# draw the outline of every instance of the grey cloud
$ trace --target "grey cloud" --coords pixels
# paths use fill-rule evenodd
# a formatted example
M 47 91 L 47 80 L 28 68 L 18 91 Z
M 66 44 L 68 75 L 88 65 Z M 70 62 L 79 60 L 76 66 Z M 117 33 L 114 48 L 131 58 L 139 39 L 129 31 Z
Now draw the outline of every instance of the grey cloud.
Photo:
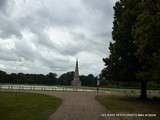
M 94 12 L 94 10 L 98 10 L 100 13 L 101 15 L 102 13 L 106 15 L 106 14 L 112 16 L 113 10 L 114 9 L 112 9 L 115 2 L 114 0 L 106 0 L 102 1 L 96 0 L 83 0 L 83 2 L 87 4 L 84 4 L 90 6 L 90 10 L 91 8 Z
M 6 5 L 7 1 L 8 0 L 0 0 L 0 7 L 2 7 Z
M 4 8 L 7 6 L 8 0 L 0 0 L 0 10 L 6 9 Z
M 21 33 L 21 29 L 20 29 L 18 24 L 15 22 L 11 20 L 7 17 L 2 15 L 0 15 L 0 20 L 1 18 L 0 25 L 0 37 L 3 38 L 7 38 L 13 35 L 17 36 L 18 37 L 22 37 Z
M 9 61 L 17 61 L 17 57 L 13 54 L 10 54 L 10 52 L 4 51 L 2 52 L 1 50 L 0 55 L 0 60 Z
M 13 5 L 15 1 L 13 0 L 9 1 L 11 0 L 0 0 L 0 14 L 6 15 L 6 17 L 9 13 L 11 9 L 10 10 L 10 6 L 12 6 Z
M 40 0 L 35 1 L 29 0 L 24 2 L 20 0 L 16 0 L 16 5 L 6 1 L 4 0 L 0 0 L 0 10 L 6 9 L 7 15 L 0 11 L 0 39 L 4 40 L 10 38 L 11 40 L 12 36 L 16 37 L 17 41 L 14 41 L 15 46 L 11 51 L 6 50 L 0 51 L 4 55 L 0 57 L 0 64 L 3 64 L 5 66 L 7 71 L 12 71 L 23 72 L 35 72 L 46 73 L 50 71 L 61 73 L 71 70 L 74 70 L 75 60 L 77 57 L 80 59 L 80 63 L 81 73 L 84 74 L 91 73 L 98 74 L 103 67 L 103 63 L 101 59 L 107 54 L 108 56 L 109 52 L 107 50 L 110 41 L 112 40 L 111 35 L 112 28 L 113 12 L 112 8 L 114 3 L 113 0 L 104 0 L 100 1 L 96 0 L 70 0 L 72 1 L 64 0 L 44 0 L 46 1 Z M 61 30 L 65 29 L 70 36 L 70 41 L 63 37 L 58 39 L 53 41 L 50 37 L 55 35 L 53 34 L 49 35 L 45 33 L 50 29 L 49 28 L 57 29 Z M 93 57 L 91 61 L 86 62 L 87 55 Z M 25 38 L 30 33 L 34 36 L 30 38 Z M 60 46 L 54 42 L 60 40 L 59 39 L 63 39 L 59 42 Z M 16 62 L 15 67 L 13 67 L 14 62 Z M 96 65 L 97 63 L 97 68 L 92 65 Z M 10 9 L 6 8 L 9 7 Z

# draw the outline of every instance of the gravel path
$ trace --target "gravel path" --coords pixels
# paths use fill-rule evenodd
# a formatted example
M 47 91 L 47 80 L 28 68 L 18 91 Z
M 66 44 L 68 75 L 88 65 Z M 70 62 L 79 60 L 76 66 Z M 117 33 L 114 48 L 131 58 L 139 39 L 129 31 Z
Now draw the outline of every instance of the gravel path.
M 55 113 L 50 116 L 49 120 L 105 120 L 105 118 L 100 115 L 106 113 L 106 109 L 96 101 L 94 97 L 95 97 L 96 93 L 92 92 L 46 92 L 45 94 L 56 96 L 61 98 L 63 101 L 62 105 L 61 105 Z

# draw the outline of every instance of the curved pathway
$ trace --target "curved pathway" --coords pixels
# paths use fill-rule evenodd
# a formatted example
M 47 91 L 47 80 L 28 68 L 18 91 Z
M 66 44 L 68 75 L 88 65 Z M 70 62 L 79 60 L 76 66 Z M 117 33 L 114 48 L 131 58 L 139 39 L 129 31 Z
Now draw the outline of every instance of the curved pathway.
M 60 97 L 63 101 L 62 105 L 61 105 L 55 113 L 50 116 L 49 120 L 104 120 L 104 118 L 100 115 L 106 113 L 106 109 L 100 104 L 95 100 L 95 97 L 96 93 L 94 92 L 43 92 L 46 94 L 55 96 Z

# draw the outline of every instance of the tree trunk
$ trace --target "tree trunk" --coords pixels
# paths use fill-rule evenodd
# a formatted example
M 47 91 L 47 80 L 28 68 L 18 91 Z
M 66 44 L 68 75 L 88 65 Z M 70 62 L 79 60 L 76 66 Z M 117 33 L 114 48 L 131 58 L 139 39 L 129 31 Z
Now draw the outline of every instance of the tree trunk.
M 147 99 L 147 81 L 146 80 L 142 80 L 141 83 L 141 93 L 140 98 L 143 99 Z

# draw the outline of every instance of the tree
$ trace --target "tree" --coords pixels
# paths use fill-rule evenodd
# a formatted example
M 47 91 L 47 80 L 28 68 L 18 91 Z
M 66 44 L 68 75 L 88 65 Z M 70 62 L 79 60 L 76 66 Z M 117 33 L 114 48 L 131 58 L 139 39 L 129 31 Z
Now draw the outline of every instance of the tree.
M 62 74 L 58 79 L 58 83 L 59 81 L 60 85 L 71 85 L 71 81 L 73 80 L 74 76 L 74 72 L 72 71 L 70 72 L 69 72 Z
M 114 9 L 115 13 L 113 25 L 113 30 L 112 35 L 114 42 L 110 43 L 110 47 L 109 48 L 111 53 L 109 57 L 102 60 L 105 62 L 105 66 L 106 66 L 102 71 L 101 75 L 105 77 L 114 81 L 119 81 L 123 80 L 128 81 L 135 81 L 136 79 L 141 81 L 141 93 L 140 97 L 143 99 L 147 99 L 147 85 L 148 81 L 158 81 L 160 78 L 160 40 L 159 42 L 160 36 L 160 12 L 159 14 L 160 8 L 160 1 L 158 0 L 121 0 L 117 2 L 116 3 Z
M 7 73 L 3 71 L 0 70 L 0 82 L 3 83 L 7 82 Z
M 96 80 L 97 80 L 95 76 L 92 74 L 88 74 L 87 76 L 85 75 L 80 75 L 80 79 L 82 84 L 82 86 L 96 86 Z
M 132 28 L 134 27 L 136 20 L 137 16 L 139 13 L 139 1 L 141 0 L 121 0 L 117 2 L 116 3 L 114 7 L 114 14 L 113 29 L 112 33 L 113 41 L 115 42 L 110 43 L 110 45 L 109 49 L 111 54 L 110 55 L 108 58 L 104 58 L 103 60 L 105 63 L 106 68 L 101 72 L 103 72 L 102 75 L 107 79 L 115 81 L 127 81 L 125 82 L 135 81 L 136 79 L 136 73 L 138 69 L 138 61 L 135 55 L 136 47 L 134 43 L 134 39 L 132 35 Z
M 40 74 L 30 74 L 18 73 L 14 73 L 8 74 L 5 72 L 0 70 L 0 83 L 7 83 L 22 84 L 44 84 L 53 85 L 58 84 L 57 78 L 57 74 L 53 73 L 51 73 L 51 72 L 46 75 Z
M 52 74 L 51 72 L 47 74 L 46 77 L 47 84 L 55 84 L 53 85 L 57 84 L 58 80 L 57 82 L 57 74 L 53 73 Z
M 135 45 L 137 46 L 136 55 L 139 61 L 140 65 L 140 69 L 138 73 L 137 72 L 137 76 L 141 81 L 141 97 L 142 99 L 146 99 L 147 97 L 147 85 L 148 81 L 153 80 L 159 80 L 160 78 L 160 28 L 160 12 L 159 14 L 160 8 L 160 1 L 158 0 L 142 0 L 141 5 L 142 12 L 138 15 L 136 24 L 134 30 L 133 28 L 133 33 L 135 41 Z

